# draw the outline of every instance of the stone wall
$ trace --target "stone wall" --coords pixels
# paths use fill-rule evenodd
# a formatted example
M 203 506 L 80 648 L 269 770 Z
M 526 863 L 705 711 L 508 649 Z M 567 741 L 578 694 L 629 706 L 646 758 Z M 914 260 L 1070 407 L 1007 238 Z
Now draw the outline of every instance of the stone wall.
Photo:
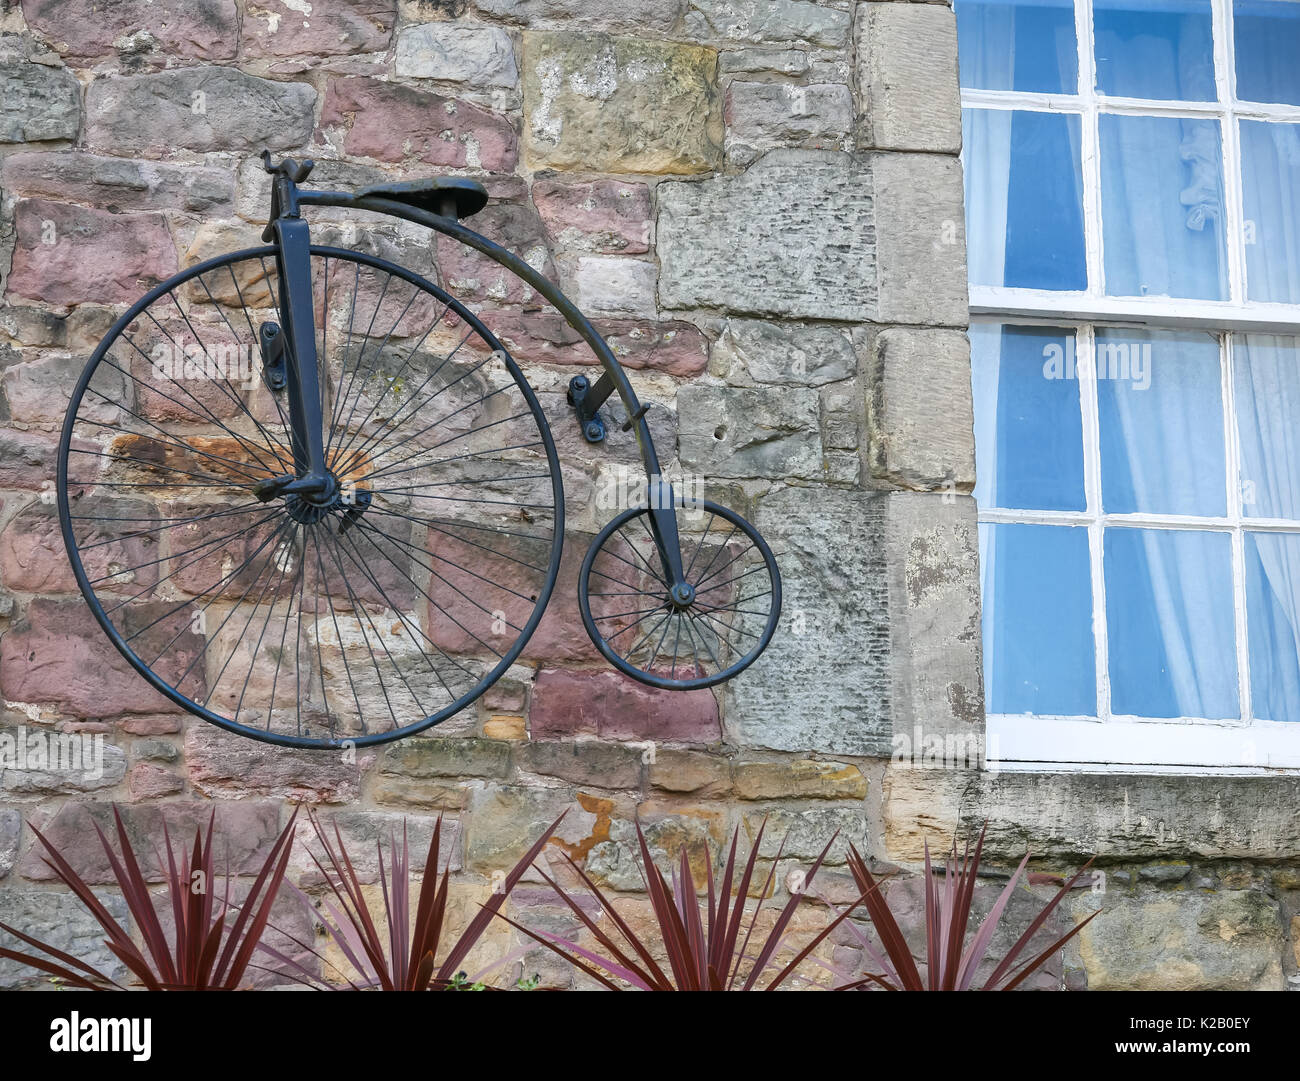
M 657 853 L 715 845 L 768 819 L 765 853 L 807 862 L 839 830 L 825 881 L 832 897 L 846 894 L 845 843 L 905 872 L 889 885 L 906 907 L 922 847 L 991 817 L 992 856 L 1003 866 L 1033 847 L 1042 895 L 1055 875 L 1098 853 L 1105 892 L 1080 891 L 1071 914 L 1106 909 L 1042 986 L 1283 986 L 1297 974 L 1300 830 L 1294 781 L 1000 776 L 891 761 L 894 733 L 967 741 L 983 733 L 977 552 L 954 15 L 944 3 L 771 0 L 312 0 L 311 7 L 286 0 L 0 0 L 0 501 L 0 727 L 103 733 L 106 768 L 94 781 L 33 768 L 0 770 L 0 918 L 94 955 L 98 936 L 41 864 L 29 822 L 70 847 L 74 862 L 108 881 L 89 827 L 118 803 L 134 836 L 155 836 L 162 821 L 182 831 L 214 807 L 241 866 L 266 849 L 294 800 L 320 806 L 354 842 L 369 844 L 406 818 L 419 838 L 442 812 L 451 831 L 457 910 L 466 913 L 544 825 L 567 809 L 560 846 L 635 908 L 642 904 L 630 840 L 639 821 Z M 606 516 L 588 496 L 603 468 L 635 460 L 625 435 L 592 453 L 561 408 L 553 416 L 569 483 L 572 531 L 545 648 L 525 651 L 521 674 L 433 733 L 352 758 L 266 748 L 175 713 L 138 713 L 138 679 L 121 669 L 75 599 L 49 501 L 57 426 L 75 374 L 120 307 L 176 268 L 251 240 L 267 210 L 267 180 L 254 156 L 263 148 L 317 158 L 316 180 L 342 185 L 451 172 L 481 177 L 493 199 L 473 224 L 550 274 L 604 330 L 645 398 L 667 471 L 706 475 L 709 495 L 753 519 L 775 549 L 787 586 L 783 624 L 767 656 L 720 692 L 653 693 L 591 660 L 573 602 L 576 563 Z M 538 385 L 562 386 L 579 361 L 561 327 L 528 308 L 502 275 L 439 244 L 440 277 L 503 337 Z M 530 883 L 511 903 L 561 925 L 545 888 Z M 535 952 L 520 963 L 560 987 L 573 976 Z M 487 946 L 506 952 L 514 935 L 503 923 Z M 0 962 L 0 986 L 26 978 Z M 64 241 L 41 242 L 48 220 Z

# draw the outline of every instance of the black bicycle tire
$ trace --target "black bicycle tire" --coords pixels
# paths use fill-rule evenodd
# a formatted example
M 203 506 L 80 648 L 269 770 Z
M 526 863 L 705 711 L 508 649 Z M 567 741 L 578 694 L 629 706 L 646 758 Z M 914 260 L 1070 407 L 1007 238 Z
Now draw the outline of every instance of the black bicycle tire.
M 767 566 L 772 582 L 772 605 L 765 628 L 758 644 L 736 663 L 711 676 L 680 680 L 656 676 L 629 663 L 610 647 L 598 630 L 590 609 L 589 580 L 596 557 L 608 540 L 627 523 L 639 516 L 651 513 L 644 507 L 627 508 L 607 523 L 591 542 L 579 572 L 579 609 L 585 629 L 593 644 L 605 659 L 622 673 L 637 681 L 660 690 L 682 691 L 708 688 L 729 680 L 753 664 L 769 645 L 779 623 L 782 605 L 782 588 L 779 568 L 768 544 L 755 527 L 733 510 L 703 499 L 697 505 L 705 511 L 738 526 L 755 545 Z

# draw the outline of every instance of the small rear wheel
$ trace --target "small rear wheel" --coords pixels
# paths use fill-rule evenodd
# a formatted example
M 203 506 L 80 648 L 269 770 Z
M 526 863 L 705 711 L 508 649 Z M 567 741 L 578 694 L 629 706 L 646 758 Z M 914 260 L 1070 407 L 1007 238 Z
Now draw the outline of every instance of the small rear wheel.
M 752 664 L 771 641 L 781 610 L 781 583 L 774 556 L 756 529 L 736 513 L 712 502 L 701 501 L 676 507 L 683 571 L 690 589 L 675 598 L 652 526 L 652 512 L 643 506 L 620 513 L 597 535 L 587 553 L 579 577 L 579 608 L 588 634 L 602 655 L 623 673 L 658 689 L 685 690 L 708 687 L 731 678 Z

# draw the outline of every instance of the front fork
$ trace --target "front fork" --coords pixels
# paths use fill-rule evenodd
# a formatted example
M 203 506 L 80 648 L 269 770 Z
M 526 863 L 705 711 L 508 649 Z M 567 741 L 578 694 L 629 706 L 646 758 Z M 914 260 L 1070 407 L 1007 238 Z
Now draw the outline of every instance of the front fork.
M 671 485 L 657 474 L 657 470 L 648 471 L 647 490 L 651 535 L 668 578 L 668 600 L 675 608 L 686 608 L 694 601 L 695 591 L 685 580 L 676 511 L 676 494 Z M 585 376 L 577 375 L 570 380 L 567 397 L 574 409 L 584 438 L 591 443 L 603 442 L 607 434 L 605 422 L 598 412 L 615 388 L 614 382 L 606 372 L 593 385 Z M 641 403 L 622 425 L 624 432 L 642 422 L 649 407 L 648 403 Z
M 315 505 L 326 505 L 334 499 L 339 485 L 327 467 L 324 443 L 323 414 L 316 342 L 310 260 L 310 241 L 308 223 L 300 217 L 280 217 L 271 222 L 277 246 L 276 258 L 281 328 L 268 323 L 262 330 L 264 373 L 272 391 L 283 388 L 287 400 L 294 474 L 265 479 L 256 486 L 255 493 L 264 502 L 279 496 L 295 495 Z

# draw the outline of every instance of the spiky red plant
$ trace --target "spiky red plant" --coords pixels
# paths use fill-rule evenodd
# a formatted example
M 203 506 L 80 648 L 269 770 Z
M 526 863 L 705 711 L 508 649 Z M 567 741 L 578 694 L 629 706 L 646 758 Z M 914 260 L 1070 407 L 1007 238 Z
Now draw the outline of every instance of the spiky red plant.
M 932 870 L 928 842 L 925 847 L 925 882 L 926 975 L 922 977 L 897 921 L 864 858 L 851 845 L 848 863 L 868 914 L 885 952 L 883 957 L 868 937 L 849 923 L 871 964 L 881 971 L 848 982 L 838 989 L 861 989 L 873 984 L 891 990 L 971 990 L 979 967 L 989 953 L 993 935 L 1030 857 L 1028 852 L 967 945 L 973 898 L 987 823 L 982 829 L 972 854 L 969 839 L 959 862 L 955 840 L 946 860 L 942 884 Z M 1091 859 L 1057 891 L 994 968 L 979 990 L 1012 990 L 1040 968 L 1098 913 L 1092 913 L 1067 933 L 1016 967 L 1016 960 L 1091 863 Z
M 556 819 L 506 875 L 500 886 L 455 940 L 446 943 L 450 868 L 439 875 L 442 817 L 437 818 L 422 869 L 422 879 L 412 926 L 409 899 L 411 862 L 408 835 L 404 824 L 400 846 L 394 836 L 389 839 L 390 860 L 386 864 L 382 845 L 377 842 L 379 875 L 383 901 L 383 921 L 377 922 L 368 905 L 361 880 L 335 823 L 333 843 L 314 811 L 309 815 L 324 857 L 309 853 L 327 886 L 328 894 L 321 902 L 322 913 L 310 897 L 293 887 L 353 968 L 354 974 L 345 978 L 348 988 L 415 991 L 452 988 L 463 962 L 506 901 L 508 895 L 554 833 L 564 815 Z M 320 984 L 315 975 L 291 957 L 266 949 L 296 971 L 305 982 Z M 440 963 L 436 958 L 445 945 L 447 950 Z
M 149 990 L 231 990 L 242 987 L 267 927 L 289 862 L 296 811 L 266 856 L 243 905 L 235 906 L 230 899 L 230 874 L 227 866 L 223 898 L 216 899 L 213 847 L 215 810 L 205 830 L 197 829 L 187 865 L 182 848 L 179 861 L 164 821 L 164 856 L 157 854 L 158 866 L 165 872 L 163 895 L 172 910 L 172 934 L 165 933 L 155 903 L 116 806 L 113 810 L 120 856 L 97 823 L 93 824 L 129 913 L 144 943 L 137 947 L 127 927 L 117 921 L 96 896 L 92 888 L 39 830 L 32 826 L 46 853 L 42 860 L 78 898 L 107 934 L 105 945 L 124 965 L 138 983 Z M 7 924 L 0 923 L 0 929 L 40 951 L 44 956 L 0 947 L 0 957 L 17 961 L 80 988 L 93 990 L 124 989 L 118 982 L 96 968 Z
M 642 938 L 620 915 L 610 900 L 567 854 L 564 859 L 613 926 L 607 928 L 588 914 L 581 898 L 544 873 L 544 878 L 593 937 L 598 948 L 589 949 L 551 932 L 531 929 L 512 920 L 508 922 L 609 989 L 676 990 L 755 990 L 769 968 L 776 968 L 772 960 L 785 941 L 785 932 L 805 891 L 794 893 L 777 915 L 772 928 L 755 936 L 757 922 L 784 850 L 779 851 L 758 894 L 759 898 L 746 920 L 746 908 L 764 829 L 764 822 L 736 882 L 738 829 L 733 835 L 720 885 L 715 879 L 710 858 L 703 907 L 697 897 L 686 848 L 681 848 L 670 882 L 655 865 L 639 824 L 637 830 L 640 853 L 639 864 L 654 918 L 654 934 Z M 796 956 L 773 974 L 763 989 L 774 990 L 780 986 L 852 910 L 852 906 L 822 929 Z M 804 887 L 812 883 L 834 840 L 833 836 L 809 870 Z M 655 960 L 653 947 L 659 946 L 667 959 L 667 971 Z

